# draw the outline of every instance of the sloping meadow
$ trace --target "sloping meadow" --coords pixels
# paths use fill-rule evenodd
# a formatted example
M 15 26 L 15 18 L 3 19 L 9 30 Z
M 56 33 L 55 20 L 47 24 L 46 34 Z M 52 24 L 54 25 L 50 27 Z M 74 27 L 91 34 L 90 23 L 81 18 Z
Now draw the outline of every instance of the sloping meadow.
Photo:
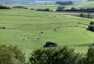
M 7 44 L 16 45 L 22 49 L 22 50 L 26 52 L 27 56 L 31 51 L 32 50 L 34 50 L 38 48 L 43 47 L 43 45 L 44 45 L 46 41 L 50 41 L 55 42 L 59 45 L 57 46 L 66 46 L 70 47 L 75 48 L 77 52 L 79 52 L 83 53 L 87 51 L 88 46 L 94 42 L 94 33 L 86 30 L 86 29 L 88 25 L 91 20 L 89 19 L 76 17 L 72 16 L 64 15 L 63 13 L 47 12 L 38 12 L 30 10 L 22 9 L 12 9 L 8 10 L 0 10 L 0 44 Z

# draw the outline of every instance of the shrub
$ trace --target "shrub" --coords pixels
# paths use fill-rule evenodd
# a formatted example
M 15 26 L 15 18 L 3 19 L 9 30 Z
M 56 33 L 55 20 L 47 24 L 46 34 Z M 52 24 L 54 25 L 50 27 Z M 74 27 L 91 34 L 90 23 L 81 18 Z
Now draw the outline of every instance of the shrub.
M 33 8 L 31 8 L 31 10 L 36 10 Z
M 92 21 L 91 20 L 90 25 L 94 25 L 94 22 Z
M 6 27 L 2 26 L 4 27 L 0 27 L 0 29 L 6 29 Z
M 0 9 L 12 9 L 10 7 L 6 6 L 0 5 Z
M 90 22 L 90 24 L 88 26 L 87 30 L 94 32 L 94 22 Z
M 89 25 L 88 28 L 88 30 L 94 32 L 94 25 Z
M 88 50 L 87 55 L 87 57 L 86 60 L 87 58 L 86 63 L 89 64 L 94 64 L 94 47 L 92 45 Z
M 53 42 L 49 41 L 47 41 L 45 45 L 42 47 L 47 47 L 45 48 L 50 47 L 57 47 L 57 44 Z
M 0 46 L 0 64 L 23 64 L 25 62 L 24 55 L 17 47 L 9 46 L 4 45 Z
M 81 57 L 79 55 L 75 53 L 73 49 L 69 49 L 66 47 L 62 48 L 48 48 L 44 49 L 46 48 L 42 49 L 39 49 L 33 52 L 31 57 L 30 58 L 30 63 L 33 64 L 77 64 L 79 62 L 80 58 L 77 57 Z
M 77 63 L 75 64 L 86 64 L 86 57 L 81 56 L 77 57 L 79 58 Z M 76 62 L 76 61 L 75 60 L 75 62 Z
M 1 29 L 6 29 L 6 27 L 1 27 Z
M 65 7 L 60 6 L 58 7 L 57 7 L 56 11 L 64 11 L 64 9 Z
M 48 8 L 44 8 L 46 9 L 38 9 L 35 11 L 50 11 L 50 9 Z
M 84 17 L 84 14 L 82 13 L 80 13 L 80 17 Z
M 25 9 L 29 9 L 27 7 L 23 6 L 15 6 L 12 8 L 18 8 Z

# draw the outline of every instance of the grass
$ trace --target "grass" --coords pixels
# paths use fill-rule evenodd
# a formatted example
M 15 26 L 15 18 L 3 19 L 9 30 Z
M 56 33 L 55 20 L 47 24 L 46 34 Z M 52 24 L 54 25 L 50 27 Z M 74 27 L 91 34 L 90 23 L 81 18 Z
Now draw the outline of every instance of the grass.
M 66 15 L 62 14 L 64 13 L 47 12 L 36 12 L 31 10 L 19 9 L 13 9 L 9 10 L 0 10 L 0 27 L 6 27 L 6 29 L 0 29 L 0 44 L 5 44 L 9 45 L 9 44 L 13 45 L 17 45 L 20 48 L 25 52 L 26 52 L 27 57 L 31 51 L 32 53 L 32 50 L 36 50 L 35 49 L 43 47 L 43 45 L 44 45 L 46 41 L 51 41 L 55 42 L 60 46 L 66 46 L 71 47 L 76 49 L 76 52 L 80 52 L 82 53 L 87 51 L 85 50 L 89 47 L 87 46 L 91 44 L 94 42 L 94 33 L 86 30 L 88 24 L 91 20 L 84 18 L 77 17 Z M 44 32 L 42 35 L 41 32 Z

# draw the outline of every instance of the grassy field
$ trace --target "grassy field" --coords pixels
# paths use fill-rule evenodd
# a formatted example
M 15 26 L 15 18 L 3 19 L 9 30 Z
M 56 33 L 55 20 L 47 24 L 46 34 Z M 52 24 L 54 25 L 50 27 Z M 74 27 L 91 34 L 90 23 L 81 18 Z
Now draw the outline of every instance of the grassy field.
M 70 47 L 75 48 L 77 52 L 82 52 L 80 53 L 86 52 L 86 50 L 90 44 L 94 43 L 94 33 L 86 30 L 86 29 L 88 25 L 89 21 L 92 21 L 89 19 L 77 17 L 66 15 L 62 14 L 64 13 L 47 12 L 36 12 L 31 10 L 19 9 L 12 9 L 10 10 L 0 10 L 0 44 L 7 44 L 16 45 L 24 51 L 26 52 L 26 55 L 28 55 L 31 51 L 36 49 L 39 48 L 43 47 L 43 45 L 44 45 L 46 41 L 50 41 L 55 42 L 60 46 L 66 46 Z M 2 29 L 2 27 L 6 27 L 6 29 Z M 42 32 L 44 33 L 41 33 Z

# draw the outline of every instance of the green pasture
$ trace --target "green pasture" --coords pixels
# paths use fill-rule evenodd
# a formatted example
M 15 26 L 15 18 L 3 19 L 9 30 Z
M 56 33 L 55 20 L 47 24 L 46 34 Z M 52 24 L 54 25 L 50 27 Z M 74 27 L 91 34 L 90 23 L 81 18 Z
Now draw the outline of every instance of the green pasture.
M 15 45 L 22 49 L 26 54 L 27 56 L 32 50 L 36 50 L 35 49 L 43 47 L 43 45 L 44 45 L 46 41 L 50 41 L 55 42 L 59 45 L 57 46 L 66 46 L 74 48 L 76 51 L 77 52 L 85 53 L 86 52 L 89 45 L 93 43 L 94 43 L 94 33 L 86 30 L 86 29 L 88 25 L 91 20 L 92 19 L 89 19 L 77 17 L 66 15 L 62 14 L 64 13 L 47 12 L 38 12 L 30 10 L 22 9 L 12 9 L 8 10 L 0 10 L 0 44 L 5 44 L 10 45 L 10 44 L 15 46 Z M 2 27 L 5 27 L 5 29 L 2 29 Z M 92 20 L 93 22 L 93 19 Z M 42 32 L 44 33 L 41 33 Z

